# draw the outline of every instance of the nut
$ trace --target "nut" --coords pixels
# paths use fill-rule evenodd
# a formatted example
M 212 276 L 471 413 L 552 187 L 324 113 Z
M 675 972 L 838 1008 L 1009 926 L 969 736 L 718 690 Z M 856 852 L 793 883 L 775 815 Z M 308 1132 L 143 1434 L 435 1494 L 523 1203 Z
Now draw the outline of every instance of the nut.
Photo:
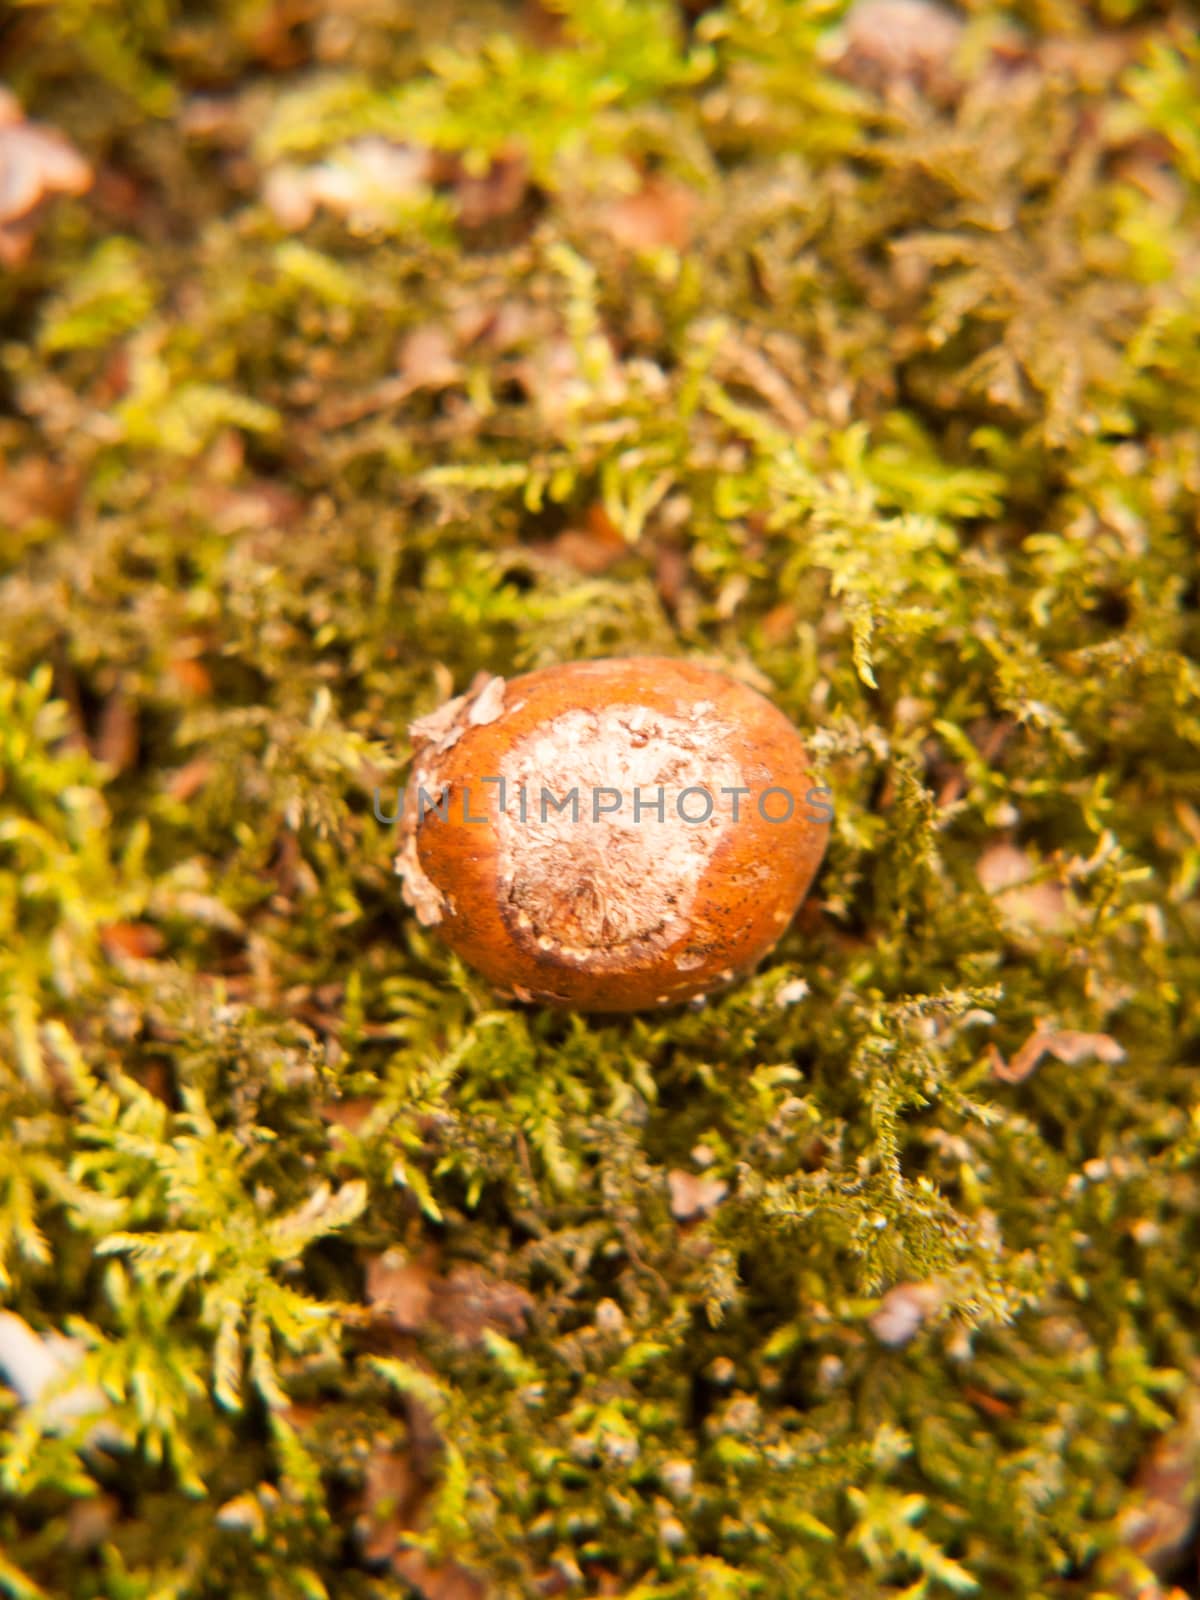
M 717 671 L 671 658 L 632 657 L 565 664 L 511 679 L 480 677 L 470 690 L 412 725 L 414 760 L 402 810 L 397 861 L 405 902 L 461 956 L 508 996 L 591 1012 L 626 1012 L 676 1004 L 727 984 L 754 966 L 779 939 L 807 891 L 823 856 L 832 814 L 827 790 L 817 786 L 799 735 L 783 714 L 761 695 Z

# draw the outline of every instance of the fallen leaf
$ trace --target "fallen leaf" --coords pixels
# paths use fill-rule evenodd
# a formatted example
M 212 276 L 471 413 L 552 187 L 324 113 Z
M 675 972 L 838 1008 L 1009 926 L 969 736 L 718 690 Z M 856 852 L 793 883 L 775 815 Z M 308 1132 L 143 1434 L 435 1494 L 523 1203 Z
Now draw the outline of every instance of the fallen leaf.
M 372 1451 L 366 1466 L 360 1514 L 356 1524 L 361 1549 L 368 1560 L 380 1562 L 391 1561 L 401 1547 L 404 1533 L 414 1529 L 418 1510 L 428 1491 L 428 1484 L 414 1466 L 408 1453 L 387 1448 L 379 1448 Z
M 363 137 L 338 148 L 323 161 L 306 168 L 287 161 L 270 170 L 263 181 L 262 199 L 280 225 L 292 232 L 305 228 L 321 206 L 359 227 L 383 226 L 394 219 L 396 208 L 428 193 L 431 164 L 429 153 L 421 148 L 394 143 L 378 137 Z
M 401 1250 L 393 1249 L 368 1261 L 366 1276 L 366 1298 L 375 1313 L 386 1317 L 391 1324 L 400 1331 L 416 1333 L 427 1325 L 434 1298 L 434 1272 L 435 1256 L 427 1251 L 421 1260 L 410 1260 Z
M 1040 1024 L 1008 1063 L 995 1045 L 989 1045 L 988 1052 L 994 1076 L 1001 1081 L 1011 1083 L 1023 1082 L 1036 1068 L 1047 1053 L 1067 1065 L 1075 1065 L 1097 1059 L 1107 1064 L 1115 1064 L 1125 1059 L 1125 1050 L 1110 1035 L 1058 1029 Z
M 419 1333 L 435 1326 L 465 1346 L 479 1345 L 486 1330 L 495 1329 L 515 1337 L 526 1333 L 526 1321 L 535 1301 L 521 1286 L 492 1275 L 473 1263 L 457 1263 L 446 1276 L 437 1272 L 438 1251 L 432 1246 L 415 1258 L 395 1248 L 367 1261 L 365 1293 L 372 1316 L 405 1333 Z M 322 1108 L 323 1119 L 357 1125 L 358 1110 L 347 1111 L 342 1103 L 331 1103 Z M 361 1102 L 370 1109 L 375 1102 Z
M 688 591 L 688 581 L 690 574 L 690 566 L 685 552 L 672 545 L 661 544 L 655 553 L 655 580 L 658 593 L 668 611 L 676 614 Z
M 248 143 L 254 135 L 253 123 L 247 115 L 244 101 L 236 95 L 200 95 L 193 96 L 182 108 L 178 120 L 179 131 L 187 138 L 227 148 L 237 148 Z
M 215 770 L 213 762 L 208 757 L 198 757 L 172 772 L 167 784 L 167 795 L 176 801 L 185 802 L 194 797 L 207 783 Z
M 144 213 L 149 185 L 138 182 L 129 174 L 110 166 L 105 166 L 96 171 L 93 194 L 94 200 L 106 223 L 113 227 L 135 227 Z
M 1091 93 L 1104 93 L 1136 59 L 1141 42 L 1135 29 L 1090 29 L 1075 38 L 1065 34 L 1031 41 L 1029 36 L 1015 31 L 1008 39 L 1002 35 L 996 43 L 1021 59 L 1019 51 L 1032 52 L 1037 63 L 1048 76 L 1073 79 L 1075 87 Z M 1163 151 L 1163 162 L 1169 160 L 1169 144 Z
M 92 753 L 98 761 L 112 768 L 115 773 L 126 771 L 135 766 L 138 750 L 138 721 L 136 704 L 118 691 L 108 695 L 101 712 L 98 730 L 92 745 Z
M 884 1294 L 879 1307 L 869 1320 L 868 1324 L 878 1340 L 887 1347 L 896 1348 L 909 1343 L 930 1315 L 937 1311 L 943 1302 L 943 1289 L 936 1282 L 900 1283 Z
M 1006 1420 L 1016 1414 L 1016 1409 L 1011 1403 L 974 1386 L 964 1385 L 962 1392 L 965 1398 L 988 1415 Z
M 904 82 L 929 90 L 945 91 L 953 87 L 949 66 L 963 33 L 963 20 L 934 0 L 857 0 L 846 18 L 833 65 L 840 73 L 865 87 L 879 90 Z
M 1057 883 L 1033 881 L 1038 869 L 1034 858 L 1026 851 L 1007 841 L 999 841 L 987 847 L 977 861 L 976 870 L 981 884 L 993 897 L 998 908 L 1013 925 L 1023 930 L 1043 933 L 1061 931 L 1071 923 L 1070 908 L 1064 891 Z
M 764 638 L 769 645 L 781 645 L 786 643 L 793 637 L 798 619 L 797 607 L 791 602 L 782 602 L 769 610 L 762 619 L 761 627 Z
M 80 195 L 90 188 L 94 177 L 89 163 L 57 129 L 26 119 L 18 101 L 9 91 L 0 87 L 0 262 L 15 267 L 27 258 L 35 236 L 37 215 L 45 200 L 55 194 Z
M 684 251 L 691 242 L 698 205 L 697 196 L 681 184 L 657 177 L 650 177 L 638 192 L 609 203 L 602 210 L 601 221 L 617 245 L 632 251 L 667 247 L 678 251 Z
M 385 1564 L 398 1576 L 404 1579 L 423 1600 L 482 1600 L 487 1591 L 481 1580 L 455 1560 L 435 1564 L 423 1551 L 412 1546 L 407 1536 L 422 1530 L 431 1481 L 415 1463 L 412 1452 L 379 1446 L 369 1454 L 355 1530 L 362 1553 L 371 1563 Z
M 43 1404 L 46 1424 L 51 1431 L 60 1432 L 71 1428 L 78 1419 L 107 1408 L 108 1402 L 103 1392 L 91 1383 L 69 1381 L 87 1354 L 81 1342 L 54 1331 L 39 1334 L 16 1313 L 0 1311 L 0 1372 L 24 1404 Z M 125 1445 L 125 1437 L 105 1422 L 98 1422 L 87 1435 L 87 1443 L 104 1447 Z
M 486 172 L 478 175 L 469 172 L 457 158 L 450 158 L 447 169 L 457 202 L 459 222 L 467 229 L 476 229 L 514 213 L 524 201 L 529 185 L 529 168 L 525 154 L 516 147 L 493 158 Z
M 272 71 L 285 72 L 307 63 L 310 53 L 305 34 L 305 26 L 311 22 L 318 8 L 309 0 L 275 0 L 269 5 L 257 7 L 254 13 L 254 24 L 248 31 L 247 40 L 256 58 L 265 63 Z
M 544 546 L 532 546 L 572 566 L 578 572 L 591 576 L 602 574 L 629 552 L 630 546 L 611 520 L 601 504 L 594 503 L 587 511 L 584 528 L 568 528 Z
M 461 376 L 461 368 L 455 356 L 451 337 L 445 329 L 433 322 L 410 330 L 401 341 L 397 364 L 400 375 L 406 381 L 410 391 L 441 388 L 458 381 Z
M 320 205 L 320 197 L 312 175 L 313 169 L 305 169 L 291 163 L 284 163 L 268 172 L 262 185 L 262 200 L 277 222 L 288 231 L 300 231 L 310 223 Z
M 686 1222 L 708 1214 L 718 1205 L 728 1192 L 728 1185 L 724 1180 L 703 1176 L 699 1177 L 682 1169 L 673 1169 L 668 1172 L 667 1178 L 670 1195 L 670 1210 L 677 1221 Z
M 39 455 L 25 457 L 15 462 L 0 461 L 0 524 L 19 534 L 27 527 L 44 520 L 57 522 L 71 515 L 77 498 L 80 478 L 78 469 Z
M 1189 1389 L 1181 1406 L 1178 1421 L 1154 1441 L 1136 1473 L 1128 1501 L 1117 1516 L 1116 1525 L 1122 1547 L 1131 1550 L 1154 1573 L 1163 1578 L 1175 1571 L 1195 1532 L 1200 1516 L 1200 1390 Z M 1117 1571 L 1104 1573 L 1104 1588 L 1132 1600 L 1138 1600 L 1149 1591 L 1135 1587 L 1125 1572 L 1114 1561 Z M 1154 1600 L 1169 1600 L 1182 1591 L 1149 1590 Z
M 323 1121 L 333 1124 L 335 1130 L 342 1129 L 350 1133 L 356 1133 L 379 1103 L 370 1097 L 349 1097 L 344 1099 L 323 1103 L 319 1108 L 319 1114 Z
M 549 0 L 523 0 L 521 8 L 521 21 L 531 40 L 542 50 L 561 49 L 569 43 L 565 16 L 558 6 L 549 4 Z
M 183 693 L 192 698 L 206 698 L 212 693 L 212 678 L 207 668 L 192 656 L 181 655 L 173 658 L 167 663 L 167 669 L 177 686 Z M 193 762 L 188 765 L 195 766 L 201 763 Z
M 69 1551 L 91 1551 L 107 1541 L 121 1513 L 120 1503 L 113 1495 L 101 1494 L 94 1498 L 72 1502 L 66 1514 L 64 1544 Z
M 117 922 L 102 927 L 99 934 L 102 947 L 107 957 L 115 963 L 123 959 L 143 960 L 151 958 L 162 950 L 164 943 L 163 935 L 149 923 Z
M 463 349 L 480 343 L 494 353 L 504 352 L 529 343 L 537 336 L 535 330 L 538 324 L 546 315 L 543 307 L 539 313 L 528 301 L 514 297 L 508 297 L 492 305 L 471 300 L 456 309 L 452 319 L 456 337 Z
M 214 530 L 223 535 L 259 530 L 275 531 L 285 529 L 293 523 L 303 508 L 303 500 L 292 491 L 278 484 L 261 481 L 239 489 L 218 485 L 209 487 L 198 499 L 198 504 L 211 519 Z
M 392 1558 L 391 1565 L 393 1571 L 411 1585 L 421 1600 L 484 1600 L 487 1591 L 482 1581 L 459 1563 L 452 1561 L 436 1565 L 419 1549 L 407 1549 Z
M 489 1275 L 481 1267 L 462 1263 L 452 1269 L 448 1277 L 435 1281 L 432 1313 L 435 1320 L 456 1339 L 467 1346 L 481 1343 L 485 1330 L 495 1329 L 516 1337 L 526 1332 L 526 1320 L 534 1305 L 532 1297 L 520 1286 Z

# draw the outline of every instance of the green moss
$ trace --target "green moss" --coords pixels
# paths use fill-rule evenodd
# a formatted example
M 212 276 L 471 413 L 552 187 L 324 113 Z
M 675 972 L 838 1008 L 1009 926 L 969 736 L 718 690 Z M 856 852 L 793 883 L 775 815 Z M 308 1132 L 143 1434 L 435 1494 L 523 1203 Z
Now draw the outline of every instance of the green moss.
M 392 1513 L 394 1538 L 474 1569 L 495 1595 L 624 1593 L 627 1597 L 1120 1596 L 1157 1581 L 1126 1535 L 1139 1462 L 1165 1437 L 1195 1479 L 1197 1116 L 1200 387 L 1196 385 L 1199 78 L 1187 7 L 1114 0 L 966 6 L 959 62 L 910 83 L 837 65 L 842 5 L 816 1 L 559 0 L 552 6 L 63 4 L 24 7 L 4 65 L 30 114 L 64 128 L 99 171 L 92 193 L 48 208 L 29 257 L 0 282 L 0 1301 L 40 1330 L 73 1334 L 102 1406 L 56 1432 L 52 1407 L 0 1395 L 0 1593 L 21 1597 L 402 1596 L 425 1580 L 366 1547 L 355 1517 L 388 1516 L 373 1476 L 391 1445 L 422 1481 L 421 1514 Z M 597 1022 L 504 1005 L 403 908 L 375 801 L 403 781 L 409 721 L 486 671 L 647 649 L 719 661 L 765 688 L 802 728 L 835 793 L 836 825 L 813 901 L 757 976 L 698 1010 Z M 433 1310 L 389 1322 L 370 1264 L 434 1249 Z M 686 1225 L 672 1216 L 668 1178 L 702 1145 L 725 1197 Z M 1044 1027 L 1111 1041 L 1045 1058 L 1019 1082 L 1004 1067 Z M 905 1339 L 880 1336 L 883 1296 L 932 1283 Z M 1005 894 L 983 883 L 1006 845 L 1030 880 Z

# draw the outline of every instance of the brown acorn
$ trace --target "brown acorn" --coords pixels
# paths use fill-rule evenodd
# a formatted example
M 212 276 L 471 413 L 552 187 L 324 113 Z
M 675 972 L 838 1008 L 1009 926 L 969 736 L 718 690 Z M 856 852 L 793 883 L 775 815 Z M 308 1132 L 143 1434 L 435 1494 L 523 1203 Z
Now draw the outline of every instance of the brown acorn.
M 832 810 L 792 723 L 762 695 L 718 671 L 672 658 L 632 657 L 568 663 L 514 678 L 480 677 L 470 690 L 410 726 L 415 756 L 401 814 L 398 868 L 407 905 L 507 996 L 590 1012 L 627 1012 L 674 1004 L 719 988 L 749 970 L 778 941 L 808 889 L 825 851 Z

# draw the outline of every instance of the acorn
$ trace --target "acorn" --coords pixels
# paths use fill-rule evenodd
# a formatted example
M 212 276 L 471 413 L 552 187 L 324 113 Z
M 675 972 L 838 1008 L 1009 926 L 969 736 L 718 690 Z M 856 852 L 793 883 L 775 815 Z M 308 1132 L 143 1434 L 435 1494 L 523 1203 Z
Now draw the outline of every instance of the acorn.
M 415 756 L 402 804 L 397 862 L 405 903 L 508 998 L 598 1013 L 632 1012 L 673 1005 L 726 986 L 752 969 L 780 938 L 808 890 L 824 854 L 832 815 L 827 789 L 818 785 L 799 734 L 784 714 L 757 692 L 716 670 L 672 658 L 632 657 L 567 663 L 509 679 L 482 674 L 469 690 L 410 726 Z

